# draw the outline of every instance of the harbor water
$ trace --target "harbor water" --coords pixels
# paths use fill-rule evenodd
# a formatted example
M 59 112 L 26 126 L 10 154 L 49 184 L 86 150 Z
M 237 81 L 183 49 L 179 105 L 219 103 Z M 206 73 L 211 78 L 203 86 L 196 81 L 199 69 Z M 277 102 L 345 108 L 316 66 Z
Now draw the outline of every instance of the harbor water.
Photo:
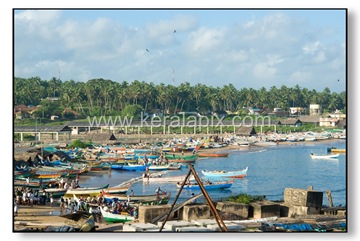
M 339 158 L 335 159 L 311 159 L 310 152 L 318 155 L 327 154 L 327 147 L 335 147 L 341 149 L 346 149 L 346 140 L 335 140 L 330 142 L 306 142 L 272 146 L 266 147 L 253 147 L 245 149 L 236 149 L 230 150 L 229 156 L 225 158 L 208 158 L 198 159 L 194 164 L 194 168 L 201 178 L 202 177 L 201 170 L 220 170 L 231 171 L 240 170 L 248 167 L 247 177 L 235 180 L 231 188 L 222 190 L 209 190 L 208 193 L 213 200 L 217 200 L 240 194 L 259 195 L 264 195 L 269 200 L 284 200 L 284 188 L 296 188 L 307 189 L 310 185 L 315 190 L 324 192 L 323 199 L 323 205 L 329 205 L 326 193 L 326 189 L 331 191 L 334 206 L 346 206 L 347 171 L 346 166 L 346 154 L 340 154 Z M 111 170 L 110 172 L 105 172 L 92 175 L 80 175 L 80 186 L 89 187 L 102 186 L 108 184 L 113 186 L 128 180 L 141 176 L 143 172 Z M 132 189 L 136 195 L 147 194 L 154 194 L 157 187 L 161 187 L 164 191 L 171 192 L 171 198 L 169 203 L 172 203 L 178 192 L 175 183 L 143 183 L 142 180 L 133 183 L 129 191 Z M 181 170 L 174 170 L 163 174 L 164 176 L 181 175 L 187 174 L 189 170 L 188 166 L 184 164 Z M 179 197 L 178 203 L 188 198 L 192 195 L 192 191 L 183 190 Z M 206 201 L 200 197 L 199 202 Z M 220 148 L 215 151 L 221 151 Z

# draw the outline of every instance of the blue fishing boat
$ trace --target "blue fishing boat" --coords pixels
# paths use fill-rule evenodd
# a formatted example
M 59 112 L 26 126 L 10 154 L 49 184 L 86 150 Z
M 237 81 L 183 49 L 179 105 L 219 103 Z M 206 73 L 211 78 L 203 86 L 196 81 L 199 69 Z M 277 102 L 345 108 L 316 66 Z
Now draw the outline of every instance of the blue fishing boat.
M 216 170 L 211 171 L 207 170 L 203 170 L 201 171 L 205 178 L 242 178 L 246 176 L 247 175 L 248 167 L 244 168 L 246 169 L 236 171 L 232 171 Z
M 147 169 L 145 168 L 150 166 L 150 164 L 132 164 L 128 163 L 128 164 L 123 165 L 122 170 L 135 171 L 144 171 Z

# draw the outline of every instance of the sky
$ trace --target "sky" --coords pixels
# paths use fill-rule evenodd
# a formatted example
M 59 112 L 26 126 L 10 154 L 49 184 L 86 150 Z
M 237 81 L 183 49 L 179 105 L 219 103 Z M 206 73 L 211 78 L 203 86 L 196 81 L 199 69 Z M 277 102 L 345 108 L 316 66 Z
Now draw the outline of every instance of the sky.
M 254 9 L 156 9 L 67 9 L 36 10 L 14 10 L 14 77 L 28 78 L 38 76 L 45 81 L 55 77 L 63 81 L 72 80 L 85 82 L 90 79 L 99 78 L 131 82 L 135 80 L 148 82 L 170 84 L 177 86 L 184 82 L 188 82 L 192 85 L 199 83 L 219 87 L 230 84 L 238 88 L 251 88 L 255 89 L 286 86 L 293 87 L 298 84 L 302 88 L 314 89 L 321 91 L 328 86 L 332 92 L 346 91 L 346 9 L 270 9 L 266 10 Z

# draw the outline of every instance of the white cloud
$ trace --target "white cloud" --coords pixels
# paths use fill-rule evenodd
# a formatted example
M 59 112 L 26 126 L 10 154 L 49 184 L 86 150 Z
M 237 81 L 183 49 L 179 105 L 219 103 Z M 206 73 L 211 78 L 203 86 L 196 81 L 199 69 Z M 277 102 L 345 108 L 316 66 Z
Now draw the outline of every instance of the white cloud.
M 224 34 L 224 30 L 218 29 L 213 29 L 202 27 L 201 28 L 194 32 L 190 33 L 188 40 L 187 39 L 188 51 L 192 54 L 202 54 L 209 51 L 215 50 L 215 48 L 219 46 L 224 39 L 223 40 Z
M 318 50 L 320 49 L 320 43 L 319 41 L 315 41 L 317 42 L 308 43 L 302 48 L 305 54 L 312 54 Z

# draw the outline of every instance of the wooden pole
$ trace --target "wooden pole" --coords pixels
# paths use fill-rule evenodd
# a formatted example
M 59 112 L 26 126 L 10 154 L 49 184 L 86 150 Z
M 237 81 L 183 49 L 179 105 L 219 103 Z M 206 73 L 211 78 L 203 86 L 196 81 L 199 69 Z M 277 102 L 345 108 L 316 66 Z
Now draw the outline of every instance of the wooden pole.
M 175 205 L 177 200 L 180 195 L 184 185 L 189 177 L 191 173 L 191 171 L 190 169 L 184 180 L 173 203 L 170 208 L 170 210 L 169 210 L 165 220 L 162 224 L 159 230 L 159 232 L 161 232 L 171 213 Z
M 183 189 L 183 187 L 186 183 L 191 173 L 192 174 L 193 174 L 202 192 L 210 207 L 210 209 L 219 227 L 221 232 L 223 232 L 223 228 L 226 232 L 228 230 L 220 215 L 219 214 L 216 209 L 204 187 L 192 164 L 189 164 L 190 169 L 184 180 L 181 185 L 180 189 L 167 215 L 165 220 L 160 228 L 159 232 L 161 232 L 173 209 L 180 194 Z M 223 227 L 221 225 L 222 223 Z
M 203 185 L 192 164 L 189 164 L 190 169 L 192 172 L 194 176 L 196 181 L 197 181 L 200 188 L 202 192 L 210 207 L 211 212 L 212 212 L 219 227 L 221 232 L 223 231 L 223 229 L 224 228 L 225 231 L 229 231 L 228 230 L 226 226 L 221 217 L 217 211 L 212 201 Z M 223 225 L 223 228 L 221 227 L 221 224 Z M 221 223 L 220 225 L 219 221 L 219 219 Z
M 330 190 L 326 190 L 327 197 L 329 202 L 329 207 L 333 207 L 333 204 L 331 192 Z

